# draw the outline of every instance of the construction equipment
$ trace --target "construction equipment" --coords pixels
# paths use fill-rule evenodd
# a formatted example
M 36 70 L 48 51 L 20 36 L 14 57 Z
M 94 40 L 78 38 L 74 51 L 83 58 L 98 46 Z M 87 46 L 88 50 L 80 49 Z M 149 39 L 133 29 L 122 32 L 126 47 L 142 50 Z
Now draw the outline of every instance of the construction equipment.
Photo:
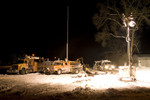
M 18 58 L 18 59 L 17 63 L 12 65 L 8 71 L 7 69 L 7 73 L 13 73 L 22 74 L 26 74 L 32 72 L 37 72 L 37 69 L 39 57 L 35 57 L 33 53 L 32 56 L 27 56 L 26 54 L 24 58 Z
M 85 64 L 83 60 L 83 57 L 81 57 L 77 59 L 78 62 L 82 62 L 81 63 L 83 67 L 83 71 L 87 72 L 86 73 L 86 74 L 91 75 L 93 75 L 93 71 L 91 71 L 91 67 L 90 69 L 89 64 Z M 95 75 L 95 72 L 94 73 Z
M 44 73 L 44 72 L 46 68 L 47 67 L 53 64 L 51 63 L 54 61 L 49 61 L 49 59 L 44 59 L 44 57 L 43 57 L 39 60 L 38 69 L 39 74 L 40 73 Z

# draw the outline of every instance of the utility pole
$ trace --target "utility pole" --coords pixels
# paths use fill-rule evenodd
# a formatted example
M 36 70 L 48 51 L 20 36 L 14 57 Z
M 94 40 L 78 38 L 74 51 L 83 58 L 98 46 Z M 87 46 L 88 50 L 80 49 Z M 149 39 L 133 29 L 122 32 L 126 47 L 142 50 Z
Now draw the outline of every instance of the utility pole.
M 130 72 L 130 76 L 132 76 L 132 71 L 131 58 L 131 45 L 130 32 L 129 23 L 128 21 L 127 28 L 127 42 L 128 46 L 127 44 L 128 52 L 127 51 L 128 55 L 128 60 Z
M 131 62 L 132 64 L 131 59 L 131 55 L 132 57 L 131 52 L 132 54 L 131 49 L 131 44 L 130 31 L 130 26 L 132 28 L 137 24 L 133 21 L 134 19 L 132 13 L 131 14 L 129 17 L 126 17 L 123 13 L 123 21 L 124 25 L 127 29 L 127 35 L 126 39 L 127 45 L 127 49 L 128 59 L 129 69 L 130 73 L 129 71 L 130 75 L 130 77 L 133 76 L 132 70 L 132 66 Z

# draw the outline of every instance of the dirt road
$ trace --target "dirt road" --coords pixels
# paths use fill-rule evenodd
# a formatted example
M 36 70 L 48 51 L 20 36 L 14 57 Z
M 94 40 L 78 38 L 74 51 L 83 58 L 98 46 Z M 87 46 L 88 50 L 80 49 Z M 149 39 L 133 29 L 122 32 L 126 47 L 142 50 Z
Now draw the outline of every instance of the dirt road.
M 12 99 L 27 100 L 36 100 L 40 99 L 51 100 L 69 100 L 67 99 L 74 100 L 80 100 L 84 99 L 89 100 L 96 100 L 117 99 L 122 100 L 135 99 L 142 100 L 140 99 L 149 100 L 150 98 L 150 81 L 149 77 L 141 77 L 146 75 L 150 75 L 150 70 L 145 70 L 141 69 L 137 71 L 137 81 L 135 82 L 122 82 L 118 80 L 118 76 L 116 75 L 109 74 L 103 75 L 87 76 L 84 72 L 82 73 L 76 74 L 72 74 L 52 75 L 46 75 L 38 73 L 34 73 L 23 75 L 9 75 L 5 74 L 5 75 L 1 74 L 0 77 L 0 100 L 8 100 Z

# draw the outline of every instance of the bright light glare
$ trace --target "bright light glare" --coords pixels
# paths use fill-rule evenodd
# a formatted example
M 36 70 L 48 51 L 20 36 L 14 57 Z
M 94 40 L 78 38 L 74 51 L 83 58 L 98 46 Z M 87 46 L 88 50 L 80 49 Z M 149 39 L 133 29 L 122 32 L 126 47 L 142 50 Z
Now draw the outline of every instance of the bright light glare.
M 133 21 L 130 21 L 129 24 L 130 27 L 133 27 L 137 24 Z
M 108 67 L 106 64 L 105 69 L 108 69 L 109 66 Z
M 98 90 L 111 88 L 120 88 L 118 89 L 125 88 L 134 88 L 138 86 L 139 87 L 145 87 L 150 88 L 150 77 L 149 79 L 150 73 L 150 68 L 142 69 L 144 68 L 138 68 L 137 70 L 136 77 L 137 81 L 133 82 L 128 80 L 123 81 L 119 81 L 119 79 L 118 81 L 119 75 L 106 74 L 107 75 L 96 75 L 93 77 L 88 77 L 84 78 L 83 76 L 82 80 L 84 80 L 81 84 L 82 87 L 87 87 L 87 86 L 91 88 L 92 89 Z
M 138 86 L 141 87 L 145 87 L 150 88 L 150 68 L 137 68 L 136 75 L 137 82 L 128 82 L 120 81 L 118 80 L 119 76 L 119 75 L 108 74 L 102 75 L 89 76 L 85 77 L 85 74 L 71 74 L 53 75 L 39 75 L 35 74 L 34 76 L 30 74 L 28 75 L 29 77 L 27 78 L 34 77 L 35 79 L 33 81 L 28 79 L 26 80 L 22 80 L 28 83 L 37 84 L 50 84 L 48 85 L 54 84 L 58 85 L 57 84 L 69 86 L 67 89 L 73 89 L 77 87 L 84 87 L 82 88 L 90 87 L 92 89 L 99 90 L 111 88 L 119 88 L 117 89 L 126 88 L 133 88 Z M 82 77 L 77 77 L 80 76 Z
M 116 67 L 112 65 L 112 69 L 114 69 Z

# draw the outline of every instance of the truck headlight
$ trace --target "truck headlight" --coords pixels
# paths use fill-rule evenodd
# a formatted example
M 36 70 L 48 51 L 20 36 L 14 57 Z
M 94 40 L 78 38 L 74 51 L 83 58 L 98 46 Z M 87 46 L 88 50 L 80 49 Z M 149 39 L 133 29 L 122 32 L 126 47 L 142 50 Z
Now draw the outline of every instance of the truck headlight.
M 111 68 L 114 69 L 116 67 L 112 65 Z
M 105 66 L 105 69 L 108 69 L 109 67 L 110 66 Z
M 48 67 L 47 70 L 50 70 Z

